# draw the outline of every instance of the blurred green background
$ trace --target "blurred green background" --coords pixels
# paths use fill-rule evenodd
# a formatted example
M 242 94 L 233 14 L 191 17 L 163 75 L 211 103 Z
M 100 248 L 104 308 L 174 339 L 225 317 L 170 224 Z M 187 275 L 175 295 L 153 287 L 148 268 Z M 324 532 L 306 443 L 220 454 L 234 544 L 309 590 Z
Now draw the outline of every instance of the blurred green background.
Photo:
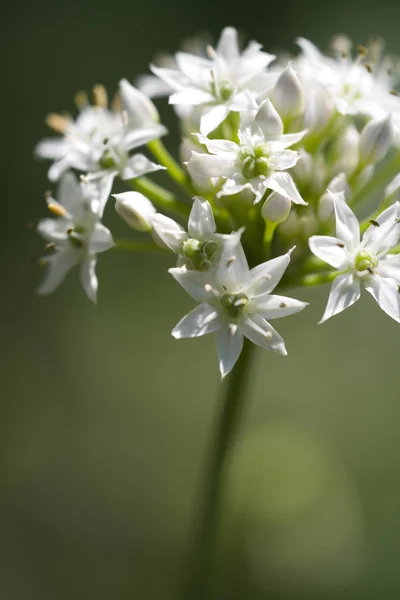
M 132 80 L 159 51 L 175 51 L 181 39 L 204 30 L 216 36 L 224 25 L 232 24 L 264 44 L 268 50 L 290 47 L 297 34 L 310 38 L 324 48 L 334 33 L 346 33 L 359 43 L 378 33 L 386 39 L 391 50 L 400 54 L 399 3 L 388 0 L 373 3 L 339 0 L 330 4 L 316 0 L 277 2 L 138 2 L 134 0 L 49 2 L 6 3 L 1 22 L 2 102 L 2 174 L 0 356 L 0 413 L 1 474 L 0 597 L 5 600 L 170 600 L 177 598 L 200 494 L 204 464 L 220 402 L 220 389 L 213 338 L 176 342 L 169 336 L 173 324 L 194 305 L 168 274 L 169 258 L 108 252 L 99 259 L 100 294 L 98 307 L 91 306 L 72 274 L 54 295 L 40 299 L 33 293 L 43 273 L 33 260 L 42 252 L 42 242 L 26 224 L 46 215 L 42 194 L 49 186 L 46 176 L 47 165 L 34 160 L 31 152 L 37 141 L 48 133 L 42 119 L 48 111 L 73 110 L 73 92 L 102 81 L 111 92 L 123 75 Z M 258 351 L 252 388 L 227 484 L 215 582 L 216 600 L 388 599 L 400 597 L 400 466 L 399 329 L 367 297 L 342 315 L 318 327 L 328 289 L 297 292 L 296 296 L 312 303 L 303 314 L 278 322 L 289 352 L 287 359 Z M 159 105 L 172 132 L 166 142 L 173 151 L 177 146 L 176 126 L 165 101 Z M 115 216 L 111 204 L 105 218 L 113 229 L 127 236 L 131 233 Z

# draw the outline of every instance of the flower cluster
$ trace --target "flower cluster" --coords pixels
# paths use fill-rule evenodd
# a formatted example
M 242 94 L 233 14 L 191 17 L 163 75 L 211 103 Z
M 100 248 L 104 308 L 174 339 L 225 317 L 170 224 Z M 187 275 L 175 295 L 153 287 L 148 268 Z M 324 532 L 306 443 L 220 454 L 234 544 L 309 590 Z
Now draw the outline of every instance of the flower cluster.
M 195 53 L 180 51 L 151 68 L 152 74 L 138 78 L 138 89 L 124 79 L 110 105 L 103 85 L 93 87 L 92 104 L 82 91 L 75 96 L 79 115 L 49 114 L 47 124 L 61 136 L 44 139 L 36 147 L 36 155 L 52 161 L 48 175 L 51 182 L 60 181 L 56 198 L 46 195 L 47 206 L 56 218 L 45 219 L 38 224 L 38 231 L 46 241 L 47 274 L 38 292 L 52 292 L 72 267 L 80 262 L 80 279 L 89 299 L 96 301 L 98 283 L 95 272 L 97 254 L 116 246 L 130 250 L 155 250 L 176 254 L 176 265 L 168 271 L 199 305 L 179 322 L 171 333 L 176 338 L 198 337 L 215 331 L 221 377 L 230 372 L 241 352 L 244 339 L 285 356 L 285 342 L 268 321 L 301 311 L 307 304 L 281 294 L 287 287 L 305 287 L 333 281 L 322 322 L 357 302 L 363 286 L 389 316 L 400 323 L 400 99 L 395 89 L 399 72 L 397 59 L 385 55 L 381 41 L 354 48 L 346 37 L 335 38 L 330 55 L 321 53 L 309 40 L 298 38 L 298 55 L 281 57 L 264 52 L 254 40 L 241 50 L 236 30 L 227 26 L 214 47 L 198 44 Z M 175 110 L 181 131 L 180 160 L 175 161 L 160 140 L 167 133 L 151 98 L 167 95 Z M 101 222 L 106 204 L 112 197 L 117 212 L 137 236 L 129 240 L 116 240 Z M 359 223 L 354 211 L 375 192 L 381 194 L 379 207 Z M 164 171 L 181 190 L 177 196 L 148 177 L 156 171 Z M 123 181 L 132 191 L 112 194 L 115 179 Z

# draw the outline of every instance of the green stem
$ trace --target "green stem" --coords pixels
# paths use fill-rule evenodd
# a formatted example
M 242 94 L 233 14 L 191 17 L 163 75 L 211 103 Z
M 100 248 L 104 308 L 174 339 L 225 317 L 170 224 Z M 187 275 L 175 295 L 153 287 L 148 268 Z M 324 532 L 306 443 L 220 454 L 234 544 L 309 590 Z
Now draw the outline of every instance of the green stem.
M 180 216 L 188 217 L 190 210 L 189 206 L 181 202 L 170 192 L 146 177 L 139 177 L 127 181 L 126 183 L 146 196 L 160 208 L 168 212 L 176 214 Z
M 169 152 L 159 138 L 148 143 L 148 147 L 154 157 L 158 160 L 160 164 L 166 167 L 168 173 L 171 178 L 192 197 L 193 195 L 193 191 L 191 187 L 190 182 L 185 172 Z
M 149 240 L 140 241 L 122 240 L 117 239 L 113 248 L 117 250 L 129 251 L 142 252 L 148 252 L 165 253 L 164 249 L 156 245 L 153 241 Z
M 378 170 L 374 174 L 370 180 L 355 193 L 350 202 L 351 206 L 354 207 L 375 193 L 383 190 L 384 186 L 388 184 L 391 179 L 400 171 L 400 152 L 395 152 L 392 158 Z
M 325 284 L 333 281 L 337 276 L 342 273 L 338 271 L 330 271 L 332 272 L 320 273 L 314 273 L 305 275 L 297 282 L 293 282 L 293 287 L 312 287 Z
M 189 585 L 184 594 L 184 600 L 209 600 L 215 544 L 218 530 L 221 508 L 221 503 L 224 478 L 235 435 L 246 398 L 246 389 L 250 379 L 250 362 L 254 345 L 245 338 L 242 352 L 232 372 L 228 377 L 225 390 L 223 408 L 217 424 L 216 436 L 212 447 L 205 488 L 204 502 L 201 509 L 199 527 L 194 543 L 193 565 L 189 572 L 190 579 Z

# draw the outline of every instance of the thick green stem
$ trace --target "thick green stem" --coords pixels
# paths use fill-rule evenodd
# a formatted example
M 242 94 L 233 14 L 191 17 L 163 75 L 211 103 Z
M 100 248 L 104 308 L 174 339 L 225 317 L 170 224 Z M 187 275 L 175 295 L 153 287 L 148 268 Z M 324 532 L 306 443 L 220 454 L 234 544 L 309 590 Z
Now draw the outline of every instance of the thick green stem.
M 146 177 L 139 177 L 126 181 L 126 183 L 149 198 L 157 207 L 170 213 L 176 214 L 180 216 L 188 217 L 190 210 L 189 206 L 181 202 L 170 192 Z
M 191 196 L 193 196 L 193 191 L 191 187 L 190 182 L 185 172 L 165 147 L 159 138 L 148 143 L 148 147 L 154 157 L 158 160 L 160 164 L 166 167 L 168 174 L 173 180 Z
M 221 509 L 221 499 L 225 473 L 241 414 L 246 399 L 246 388 L 250 380 L 250 363 L 254 345 L 245 338 L 241 355 L 232 372 L 228 377 L 225 388 L 222 411 L 217 424 L 216 435 L 212 445 L 210 460 L 208 466 L 203 505 L 202 504 L 198 530 L 194 542 L 194 552 L 191 557 L 193 562 L 190 566 L 188 587 L 185 589 L 184 600 L 209 600 L 212 576 L 213 559 Z

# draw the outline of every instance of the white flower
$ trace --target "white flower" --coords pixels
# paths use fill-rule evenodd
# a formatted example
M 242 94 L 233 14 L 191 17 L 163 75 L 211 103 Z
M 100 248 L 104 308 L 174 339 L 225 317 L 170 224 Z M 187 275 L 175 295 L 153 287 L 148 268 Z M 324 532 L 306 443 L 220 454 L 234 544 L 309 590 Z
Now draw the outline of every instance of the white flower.
M 48 267 L 46 277 L 37 292 L 41 294 L 51 293 L 63 280 L 72 267 L 80 262 L 80 280 L 85 291 L 90 300 L 96 303 L 98 283 L 95 272 L 96 262 L 96 255 L 111 248 L 114 244 L 110 231 L 100 222 L 105 204 L 111 191 L 109 181 L 102 179 L 94 183 L 79 183 L 71 172 L 61 178 L 57 196 L 58 202 L 51 197 L 47 198 L 49 209 L 60 218 L 55 219 L 51 218 L 41 221 L 38 226 L 38 231 L 48 243 L 47 247 L 54 252 L 42 260 Z
M 352 115 L 359 114 L 367 115 L 373 118 L 383 118 L 393 112 L 400 111 L 400 100 L 391 94 L 393 87 L 392 75 L 387 61 L 379 55 L 370 62 L 369 49 L 361 49 L 356 59 L 352 58 L 350 43 L 346 42 L 348 47 L 341 47 L 337 49 L 337 59 L 322 54 L 312 42 L 303 38 L 298 38 L 297 43 L 302 51 L 302 55 L 297 59 L 296 68 L 306 82 L 323 87 L 329 94 L 339 113 Z
M 284 171 L 295 165 L 299 158 L 298 152 L 286 149 L 301 140 L 305 132 L 289 134 L 283 134 L 283 126 L 282 121 L 268 98 L 261 105 L 251 121 L 246 121 L 250 125 L 238 131 L 239 144 L 232 141 L 211 139 L 199 135 L 199 140 L 204 144 L 210 154 L 193 152 L 187 164 L 190 175 L 196 180 L 203 178 L 224 178 L 225 181 L 217 196 L 236 194 L 248 188 L 254 194 L 254 203 L 261 201 L 267 190 L 273 190 L 297 204 L 307 204 L 300 195 L 290 175 Z
M 157 212 L 155 207 L 147 197 L 138 192 L 131 191 L 113 195 L 116 200 L 115 207 L 116 211 L 125 221 L 130 227 L 138 231 L 151 231 L 153 219 Z
M 257 345 L 283 355 L 287 354 L 283 339 L 267 321 L 300 312 L 307 304 L 284 296 L 271 295 L 289 264 L 291 251 L 284 255 L 261 264 L 250 270 L 241 245 L 239 242 L 235 247 L 229 246 L 224 247 L 217 273 L 191 271 L 181 267 L 168 270 L 178 282 L 200 305 L 181 320 L 171 332 L 176 339 L 197 337 L 213 332 L 217 332 L 217 348 L 221 375 L 224 377 L 231 371 L 241 352 L 244 336 Z
M 228 243 L 232 246 L 240 239 L 241 231 L 228 235 L 216 233 L 216 227 L 212 209 L 208 201 L 201 197 L 195 197 L 189 217 L 188 232 L 172 219 L 160 213 L 156 214 L 152 220 L 152 233 L 156 243 L 171 250 L 178 255 L 178 266 L 185 265 L 188 269 L 209 270 L 219 259 L 223 246 Z
M 148 160 L 142 153 L 130 156 L 129 152 L 164 134 L 167 130 L 158 123 L 158 113 L 150 100 L 123 79 L 120 84 L 120 97 L 123 110 L 109 110 L 104 88 L 98 86 L 102 91 L 97 105 L 93 106 L 86 103 L 82 106 L 79 115 L 75 121 L 68 117 L 53 114 L 48 117 L 47 122 L 53 129 L 63 134 L 64 138 L 50 138 L 42 140 L 34 150 L 38 157 L 54 160 L 48 174 L 50 181 L 57 181 L 63 173 L 72 168 L 95 177 L 108 176 L 113 179 L 118 172 L 123 179 L 129 179 L 164 168 Z
M 320 322 L 324 321 L 354 304 L 360 297 L 361 284 L 371 294 L 382 309 L 395 320 L 400 322 L 400 296 L 399 292 L 400 274 L 400 255 L 391 255 L 387 252 L 396 245 L 400 238 L 400 204 L 396 203 L 381 213 L 379 217 L 373 221 L 361 240 L 358 220 L 343 198 L 343 194 L 336 194 L 333 200 L 336 218 L 336 237 L 326 236 L 312 236 L 309 241 L 311 251 L 319 258 L 341 272 L 334 280 L 325 312 Z
M 265 90 L 271 80 L 266 71 L 266 67 L 274 60 L 274 56 L 261 51 L 261 46 L 255 42 L 251 42 L 244 51 L 240 53 L 236 29 L 227 26 L 222 32 L 216 49 L 209 48 L 210 59 L 178 51 L 175 56 L 177 69 L 152 67 L 152 71 L 175 91 L 169 98 L 170 104 L 186 106 L 201 107 L 200 131 L 205 136 L 221 124 L 231 111 L 246 111 L 255 106 L 253 94 L 257 94 Z

